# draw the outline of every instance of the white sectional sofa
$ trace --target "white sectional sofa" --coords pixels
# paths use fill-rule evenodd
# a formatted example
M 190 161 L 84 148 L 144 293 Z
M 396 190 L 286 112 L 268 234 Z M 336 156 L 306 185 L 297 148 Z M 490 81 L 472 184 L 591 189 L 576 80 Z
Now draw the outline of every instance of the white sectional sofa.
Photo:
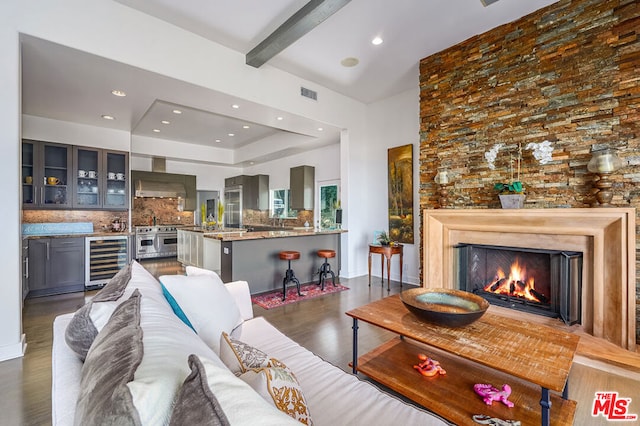
M 270 401 L 266 406 L 257 400 L 269 400 L 268 396 L 256 397 L 259 393 L 227 369 L 220 352 L 230 352 L 223 340 L 211 345 L 212 330 L 201 330 L 217 321 L 215 316 L 231 311 L 240 317 L 239 325 L 234 321 L 230 337 L 286 365 L 296 378 L 312 424 L 317 426 L 354 425 L 437 425 L 448 424 L 437 416 L 407 404 L 327 362 L 294 342 L 261 317 L 254 317 L 247 282 L 235 282 L 224 285 L 234 306 L 219 307 L 220 301 L 207 300 L 206 290 L 195 301 L 216 311 L 211 318 L 202 317 L 184 300 L 186 307 L 180 304 L 180 297 L 174 298 L 192 323 L 192 329 L 177 317 L 169 302 L 157 295 L 163 293 L 161 284 L 138 264 L 133 261 L 125 293 L 117 300 L 104 303 L 107 308 L 93 306 L 94 320 L 99 332 L 83 361 L 66 342 L 65 333 L 75 314 L 61 315 L 55 319 L 52 360 L 52 423 L 57 426 L 77 424 L 184 424 L 185 420 L 176 420 L 175 407 L 186 402 L 193 404 L 185 409 L 192 415 L 205 407 L 189 394 L 185 380 L 194 370 L 188 363 L 189 355 L 196 354 L 205 366 L 209 387 L 224 414 L 222 422 L 198 419 L 189 421 L 199 424 L 243 424 L 252 425 L 297 423 Z M 121 337 L 129 318 L 114 328 L 110 324 L 124 309 L 124 300 L 137 301 L 140 315 L 139 333 L 132 335 L 141 337 L 144 356 L 137 366 L 133 360 L 133 376 L 124 378 L 118 392 L 120 396 L 93 394 L 100 391 L 101 385 L 94 382 L 87 374 L 94 374 L 110 380 L 120 375 L 127 367 L 112 367 L 113 362 L 103 358 L 98 346 L 115 346 L 102 337 L 111 330 L 118 340 L 116 345 L 128 355 L 128 337 Z M 131 422 L 112 417 L 111 408 L 120 413 L 120 409 L 108 404 L 118 405 L 122 399 L 122 392 L 133 395 L 134 414 Z M 176 293 L 183 292 L 195 278 L 188 272 L 188 277 L 177 278 L 172 287 L 183 285 Z M 107 406 L 92 411 L 93 400 Z

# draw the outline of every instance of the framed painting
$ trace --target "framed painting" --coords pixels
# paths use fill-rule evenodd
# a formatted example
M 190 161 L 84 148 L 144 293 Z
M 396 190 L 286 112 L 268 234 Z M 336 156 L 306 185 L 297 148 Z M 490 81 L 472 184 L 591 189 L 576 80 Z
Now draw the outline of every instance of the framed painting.
M 413 144 L 410 144 L 388 149 L 388 206 L 389 236 L 391 240 L 396 242 L 414 244 L 413 201 Z

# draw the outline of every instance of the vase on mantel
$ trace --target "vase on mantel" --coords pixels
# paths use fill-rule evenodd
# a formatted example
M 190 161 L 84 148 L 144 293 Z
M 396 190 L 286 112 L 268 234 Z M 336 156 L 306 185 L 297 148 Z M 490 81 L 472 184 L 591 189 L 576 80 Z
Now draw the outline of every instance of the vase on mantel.
M 523 208 L 525 198 L 525 194 L 500 194 L 499 196 L 502 208 L 505 209 L 518 209 Z

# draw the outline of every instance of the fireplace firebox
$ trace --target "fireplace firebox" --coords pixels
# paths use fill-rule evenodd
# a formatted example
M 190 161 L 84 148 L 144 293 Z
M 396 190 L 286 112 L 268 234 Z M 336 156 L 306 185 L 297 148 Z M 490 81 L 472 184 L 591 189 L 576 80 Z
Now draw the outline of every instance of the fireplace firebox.
M 582 253 L 569 251 L 547 250 L 461 243 L 455 247 L 458 251 L 457 280 L 460 289 L 482 296 L 492 304 L 522 311 L 555 318 L 560 318 L 567 324 L 579 323 L 581 319 L 581 299 Z

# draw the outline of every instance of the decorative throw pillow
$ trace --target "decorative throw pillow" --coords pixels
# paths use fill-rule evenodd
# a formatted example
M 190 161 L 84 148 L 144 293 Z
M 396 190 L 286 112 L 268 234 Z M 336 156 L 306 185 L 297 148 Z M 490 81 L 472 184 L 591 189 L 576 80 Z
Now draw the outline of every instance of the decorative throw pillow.
M 169 425 L 215 425 L 254 426 L 258 424 L 262 426 L 277 426 L 300 425 L 295 420 L 276 409 L 253 390 L 244 382 L 232 374 L 229 370 L 214 363 L 209 358 L 190 355 L 188 360 L 191 371 L 178 395 Z
M 75 415 L 74 424 L 95 424 L 98 418 L 102 424 L 132 425 L 140 425 L 141 421 L 127 384 L 134 379 L 134 374 L 143 357 L 142 330 L 140 326 L 140 308 L 141 296 L 137 289 L 131 297 L 116 308 L 108 323 L 98 335 L 87 355 L 82 371 L 79 394 Z
M 219 355 L 220 337 L 222 332 L 231 333 L 233 329 L 240 325 L 242 321 L 239 310 L 234 299 L 218 276 L 204 275 L 187 276 L 181 275 L 165 275 L 160 277 L 160 281 L 177 303 L 188 319 L 201 339 Z
M 246 382 L 268 402 L 272 404 L 281 411 L 301 423 L 311 425 L 312 423 L 306 400 L 299 384 L 293 372 L 278 360 L 272 358 L 269 363 L 273 366 L 254 369 L 250 369 L 239 377 Z
M 99 331 L 90 315 L 94 304 L 109 301 L 115 301 L 121 298 L 131 277 L 131 263 L 123 268 L 94 296 L 92 300 L 79 309 L 74 315 L 65 332 L 65 339 L 68 346 L 84 361 L 88 351 L 97 335 Z
M 172 426 L 195 425 L 204 426 L 231 426 L 219 402 L 211 390 L 209 386 L 204 366 L 198 357 L 192 354 L 189 357 L 188 361 L 191 372 L 184 382 L 179 392 L 174 406 L 169 425 Z
M 239 375 L 252 368 L 270 367 L 268 355 L 260 350 L 245 343 L 235 339 L 223 332 L 220 339 L 220 358 L 233 374 Z

